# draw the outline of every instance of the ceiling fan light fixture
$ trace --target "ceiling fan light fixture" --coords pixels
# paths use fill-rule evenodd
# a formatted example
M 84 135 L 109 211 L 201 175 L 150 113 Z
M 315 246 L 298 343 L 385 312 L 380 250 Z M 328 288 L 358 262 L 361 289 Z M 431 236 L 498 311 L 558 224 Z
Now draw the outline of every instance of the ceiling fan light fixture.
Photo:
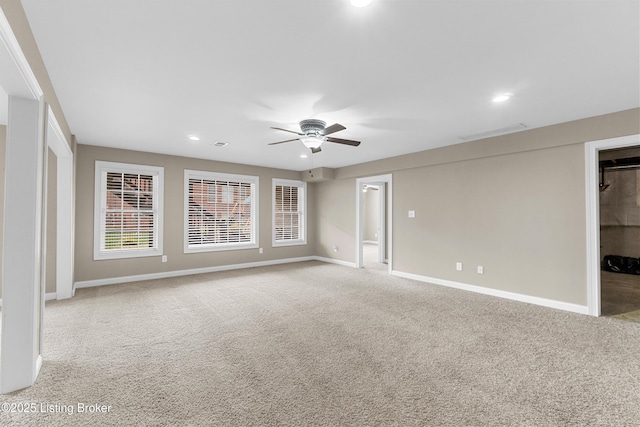
M 324 138 L 315 135 L 312 135 L 308 136 L 304 136 L 300 138 L 300 139 L 306 147 L 312 149 L 320 147 L 324 141 Z

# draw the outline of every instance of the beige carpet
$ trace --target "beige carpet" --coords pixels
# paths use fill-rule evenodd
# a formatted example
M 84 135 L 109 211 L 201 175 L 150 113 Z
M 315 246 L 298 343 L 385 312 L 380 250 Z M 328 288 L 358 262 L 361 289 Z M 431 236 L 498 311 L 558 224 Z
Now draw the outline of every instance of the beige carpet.
M 632 426 L 640 424 L 640 324 L 611 319 L 589 317 L 396 278 L 380 271 L 349 268 L 316 262 L 302 263 L 79 290 L 73 300 L 48 302 L 45 312 L 45 363 L 34 387 L 0 397 L 1 403 L 44 404 L 49 413 L 0 413 L 0 425 L 57 426 L 75 425 L 250 426 Z M 109 413 L 77 413 L 78 404 L 110 405 Z M 53 412 L 57 410 L 72 409 L 74 414 Z

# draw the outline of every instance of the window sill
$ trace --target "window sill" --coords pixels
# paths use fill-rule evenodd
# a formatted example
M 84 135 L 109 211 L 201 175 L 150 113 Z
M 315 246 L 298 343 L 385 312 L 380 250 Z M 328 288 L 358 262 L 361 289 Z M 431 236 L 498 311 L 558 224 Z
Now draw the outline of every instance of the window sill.
M 303 240 L 297 240 L 295 241 L 288 241 L 276 242 L 272 242 L 272 247 L 279 247 L 298 246 L 303 246 L 307 244 L 307 242 Z
M 183 249 L 185 254 L 197 253 L 210 252 L 231 251 L 236 250 L 257 249 L 260 245 L 252 243 L 251 244 L 241 245 L 234 245 L 208 246 L 206 245 L 194 247 L 190 247 L 188 246 Z
M 94 253 L 93 257 L 94 261 L 121 259 L 137 258 L 146 257 L 159 257 L 163 255 L 162 250 L 128 250 L 117 250 L 112 251 L 103 251 Z

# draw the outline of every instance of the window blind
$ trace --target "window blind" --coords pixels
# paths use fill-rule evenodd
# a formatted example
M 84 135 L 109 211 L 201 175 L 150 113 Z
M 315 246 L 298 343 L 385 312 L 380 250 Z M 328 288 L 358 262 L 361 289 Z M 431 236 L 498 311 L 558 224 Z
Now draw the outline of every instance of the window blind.
M 96 206 L 94 259 L 120 258 L 159 255 L 162 250 L 161 228 L 162 188 L 163 168 L 156 167 L 97 161 L 96 166 Z
M 187 203 L 186 236 L 188 249 L 209 249 L 243 247 L 255 244 L 256 240 L 256 190 L 257 178 L 214 174 L 187 172 Z
M 136 249 L 156 248 L 155 224 L 156 208 L 154 204 L 154 179 L 152 175 L 115 172 L 106 172 L 106 191 L 104 203 L 104 218 L 103 245 L 102 249 L 106 251 Z
M 304 183 L 295 181 L 275 180 L 273 195 L 274 199 L 273 224 L 273 238 L 275 244 L 290 243 L 303 243 L 305 239 Z

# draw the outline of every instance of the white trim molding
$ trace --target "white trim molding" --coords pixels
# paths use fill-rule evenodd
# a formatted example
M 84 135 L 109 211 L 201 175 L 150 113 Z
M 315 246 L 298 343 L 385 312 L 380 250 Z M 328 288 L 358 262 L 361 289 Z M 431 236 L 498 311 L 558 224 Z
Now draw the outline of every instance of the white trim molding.
M 134 282 L 148 280 L 152 280 L 183 276 L 242 269 L 282 264 L 309 261 L 317 260 L 317 258 L 312 256 L 305 257 L 291 258 L 267 261 L 244 263 L 192 269 L 155 273 L 126 276 L 75 282 L 75 289 Z
M 343 266 L 347 267 L 356 268 L 356 263 L 352 262 L 335 259 L 317 256 L 314 256 L 313 259 L 319 261 Z
M 317 256 L 305 256 L 307 257 L 289 258 L 276 260 L 209 267 L 193 269 L 136 275 L 92 280 L 76 282 L 75 289 L 129 283 L 148 280 L 153 280 L 190 275 L 218 272 L 291 263 L 310 261 L 318 261 L 352 268 L 356 268 L 356 263 Z M 588 307 L 576 304 L 488 288 L 409 273 L 393 270 L 391 274 L 398 277 L 461 290 L 542 306 L 580 314 L 589 314 Z M 52 294 L 47 294 L 47 299 L 53 299 Z
M 272 242 L 272 247 L 281 247 L 303 245 L 307 245 L 307 183 L 302 181 L 276 178 L 272 178 L 272 204 L 271 208 L 272 220 L 271 228 Z M 295 212 L 291 211 L 282 212 L 283 214 L 298 215 L 299 233 L 298 238 L 294 239 L 293 238 L 277 240 L 276 226 L 278 216 L 277 213 L 277 190 L 278 185 L 280 187 L 292 187 L 297 189 L 297 195 L 296 199 L 298 203 L 297 208 Z M 282 195 L 283 200 L 286 196 Z
M 157 256 L 163 255 L 163 247 L 164 173 L 164 167 L 101 161 L 95 161 L 94 218 L 94 245 L 93 260 L 100 260 Z M 109 193 L 115 191 L 107 189 L 108 173 L 140 175 L 148 175 L 152 177 L 152 210 L 153 214 L 152 225 L 152 246 L 147 248 L 139 248 L 136 243 L 131 249 L 124 247 L 112 249 L 107 249 L 107 229 L 108 201 Z M 137 228 L 132 228 L 133 233 L 140 231 L 140 222 Z M 120 240 L 124 241 L 123 232 L 120 230 Z M 129 212 L 137 214 L 139 210 L 135 209 Z M 124 187 L 120 190 L 124 193 Z
M 498 290 L 479 286 L 419 275 L 397 271 L 392 271 L 392 275 L 399 277 L 405 278 L 441 286 L 502 298 L 551 308 L 582 314 L 588 314 L 588 307 L 576 304 L 559 301 L 505 291 Z
M 600 226 L 599 203 L 599 154 L 601 150 L 621 148 L 640 145 L 640 134 L 587 142 L 585 146 L 585 180 L 586 202 L 586 223 L 587 227 L 586 234 L 587 278 L 588 311 L 591 316 L 601 316 L 600 249 Z
M 1 82 L 4 90 L 8 95 L 19 96 L 31 99 L 40 99 L 43 95 L 43 91 L 23 52 L 7 18 L 0 8 L 0 46 L 4 45 L 5 49 L 0 49 L 0 63 L 7 66 L 0 67 L 4 77 Z
M 393 226 L 393 178 L 392 174 L 384 174 L 386 175 L 371 176 L 356 179 L 356 258 L 355 266 L 359 268 L 363 267 L 363 250 L 362 250 L 364 235 L 364 213 L 362 207 L 363 200 L 362 193 L 364 184 L 381 185 L 387 184 L 385 193 L 384 186 L 380 194 L 385 196 L 380 201 L 380 229 L 378 239 L 379 249 L 379 253 L 382 257 L 386 251 L 388 255 L 388 272 L 392 274 L 393 268 Z
M 75 187 L 74 182 L 73 153 L 66 140 L 56 117 L 50 106 L 47 106 L 47 112 L 46 143 L 56 156 L 57 173 L 56 182 L 56 212 L 56 236 L 56 288 L 57 298 L 66 299 L 72 296 L 74 261 L 74 195 Z
M 355 263 L 317 256 L 306 256 L 304 257 L 290 258 L 266 261 L 245 263 L 192 269 L 155 273 L 109 278 L 75 282 L 75 289 L 127 283 L 148 280 L 153 280 L 190 275 L 209 273 L 259 267 L 309 261 L 316 261 L 328 263 L 354 268 L 356 267 Z
M 0 8 L 0 86 L 8 96 L 5 185 L 5 226 L 4 242 L 11 242 L 12 251 L 3 253 L 3 297 L 5 305 L 2 311 L 2 323 L 0 365 L 0 393 L 7 393 L 30 386 L 34 383 L 42 365 L 44 291 L 39 273 L 43 266 L 42 234 L 44 223 L 42 216 L 44 167 L 43 162 L 44 153 L 43 92 L 2 8 Z
M 254 249 L 259 247 L 259 176 L 195 170 L 184 169 L 184 223 L 183 250 L 184 254 L 235 250 Z M 233 200 L 240 195 L 232 188 L 238 189 L 238 185 L 250 185 L 250 193 L 247 199 L 250 205 L 250 241 L 213 242 L 207 243 L 208 235 L 205 235 L 200 243 L 195 242 L 191 243 L 192 233 L 201 233 L 197 224 L 190 224 L 190 218 L 192 214 L 205 213 L 206 209 L 202 206 L 202 211 L 191 212 L 190 201 L 191 194 L 190 181 L 199 182 L 203 186 L 213 184 L 232 190 L 231 196 Z M 213 225 L 216 221 L 205 220 L 205 227 L 212 229 L 217 229 L 228 231 L 228 226 Z M 229 200 L 214 203 L 231 204 Z

